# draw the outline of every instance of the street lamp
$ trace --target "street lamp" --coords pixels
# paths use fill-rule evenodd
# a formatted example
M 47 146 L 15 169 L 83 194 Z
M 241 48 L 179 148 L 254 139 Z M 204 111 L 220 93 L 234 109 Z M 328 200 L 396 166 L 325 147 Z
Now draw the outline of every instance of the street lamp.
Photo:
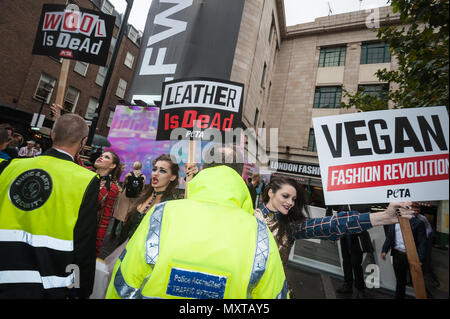
M 36 120 L 35 126 L 32 126 L 31 129 L 34 130 L 40 130 L 39 126 L 38 128 L 38 123 L 41 115 L 44 104 L 47 102 L 48 96 L 52 91 L 53 87 L 53 85 L 49 82 L 45 82 L 43 85 L 43 87 L 41 89 L 44 94 L 37 96 L 42 100 L 39 112 Z

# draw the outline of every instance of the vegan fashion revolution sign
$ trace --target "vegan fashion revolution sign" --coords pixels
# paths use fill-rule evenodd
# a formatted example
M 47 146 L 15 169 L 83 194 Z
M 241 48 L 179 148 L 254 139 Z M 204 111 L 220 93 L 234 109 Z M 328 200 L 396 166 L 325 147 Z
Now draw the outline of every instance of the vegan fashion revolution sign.
M 367 112 L 317 118 L 313 118 L 315 134 L 326 205 L 393 202 L 406 200 L 411 201 L 449 200 L 449 117 L 445 107 L 418 108 Z
M 49 56 L 56 58 L 63 58 L 72 59 L 88 63 L 104 66 L 106 65 L 111 39 L 113 33 L 115 17 L 101 12 L 82 8 L 74 5 L 67 6 L 63 5 L 44 4 L 33 48 L 33 54 Z
M 163 89 L 161 103 L 161 110 L 159 118 L 156 140 L 170 140 L 171 131 L 178 128 L 186 129 L 186 135 L 181 138 L 185 139 L 198 138 L 203 138 L 203 132 L 208 129 L 216 129 L 221 133 L 225 133 L 231 131 L 232 129 L 241 127 L 244 84 L 214 79 L 188 79 L 176 80 L 163 83 Z M 194 133 L 199 133 L 195 137 Z

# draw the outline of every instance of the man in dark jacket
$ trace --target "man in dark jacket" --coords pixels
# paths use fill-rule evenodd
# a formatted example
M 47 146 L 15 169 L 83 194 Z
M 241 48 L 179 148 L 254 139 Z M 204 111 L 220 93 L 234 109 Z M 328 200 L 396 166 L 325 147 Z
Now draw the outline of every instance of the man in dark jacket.
M 371 241 L 369 233 L 366 231 L 356 234 L 345 234 L 340 240 L 343 263 L 344 279 L 344 284 L 336 290 L 339 293 L 353 293 L 353 282 L 357 290 L 356 298 L 365 298 L 365 289 L 364 274 L 362 266 L 364 252 L 369 253 L 373 253 L 374 250 Z M 337 211 L 356 211 L 363 213 L 371 212 L 371 205 L 345 205 L 337 207 Z
M 99 179 L 96 174 L 74 163 L 74 159 L 86 143 L 89 128 L 79 115 L 69 113 L 62 116 L 55 122 L 51 135 L 53 142 L 53 147 L 41 156 L 27 159 L 16 159 L 0 162 L 0 256 L 0 299 L 5 298 L 88 298 L 92 291 L 94 279 L 96 258 L 95 250 L 96 236 L 96 214 L 98 206 Z
M 261 181 L 261 178 L 259 173 L 254 173 L 251 178 L 251 180 L 247 185 L 248 188 L 252 199 L 253 205 L 253 207 L 257 207 L 256 202 L 257 193 L 256 189 L 259 185 Z
M 407 258 L 405 245 L 403 241 L 403 237 L 399 223 L 386 226 L 386 239 L 382 249 L 381 257 L 385 261 L 387 252 L 391 249 L 391 254 L 393 258 L 393 266 L 396 277 L 396 286 L 395 299 L 404 299 L 407 279 L 407 273 L 409 268 L 409 264 Z M 411 218 L 410 223 L 416 247 L 420 262 L 423 263 L 426 255 L 426 246 L 427 242 L 425 224 L 417 218 Z

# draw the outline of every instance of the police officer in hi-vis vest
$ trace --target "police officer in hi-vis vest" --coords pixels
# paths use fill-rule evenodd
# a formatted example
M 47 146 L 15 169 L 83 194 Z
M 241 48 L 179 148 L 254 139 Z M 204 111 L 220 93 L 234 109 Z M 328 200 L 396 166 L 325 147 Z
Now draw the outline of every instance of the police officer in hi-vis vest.
M 0 165 L 0 298 L 87 298 L 91 294 L 94 280 L 96 256 L 96 215 L 98 202 L 99 180 L 96 174 L 75 163 L 74 158 L 81 150 L 86 142 L 88 134 L 88 127 L 83 119 L 75 114 L 65 114 L 55 121 L 51 135 L 54 146 L 41 156 L 27 159 L 15 159 L 9 162 L 3 161 Z
M 231 148 L 219 148 L 214 151 L 223 154 L 233 154 L 235 169 L 228 166 L 230 161 L 221 160 L 218 166 L 205 164 L 203 169 L 187 185 L 187 199 L 169 201 L 158 204 L 147 213 L 116 263 L 107 292 L 106 298 L 193 298 L 199 299 L 248 298 L 289 298 L 288 289 L 283 268 L 278 249 L 272 234 L 264 223 L 254 217 L 252 200 L 247 187 L 241 176 L 242 164 L 236 164 L 236 154 Z

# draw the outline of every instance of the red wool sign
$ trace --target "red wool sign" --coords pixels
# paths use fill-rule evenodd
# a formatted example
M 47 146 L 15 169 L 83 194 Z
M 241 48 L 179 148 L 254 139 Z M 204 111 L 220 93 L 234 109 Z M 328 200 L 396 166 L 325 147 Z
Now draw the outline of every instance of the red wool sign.
M 115 17 L 96 11 L 82 8 L 72 5 L 67 6 L 44 4 L 39 25 L 33 49 L 33 54 L 51 56 L 56 58 L 61 57 L 74 59 L 85 62 L 100 65 L 106 65 L 114 25 Z

